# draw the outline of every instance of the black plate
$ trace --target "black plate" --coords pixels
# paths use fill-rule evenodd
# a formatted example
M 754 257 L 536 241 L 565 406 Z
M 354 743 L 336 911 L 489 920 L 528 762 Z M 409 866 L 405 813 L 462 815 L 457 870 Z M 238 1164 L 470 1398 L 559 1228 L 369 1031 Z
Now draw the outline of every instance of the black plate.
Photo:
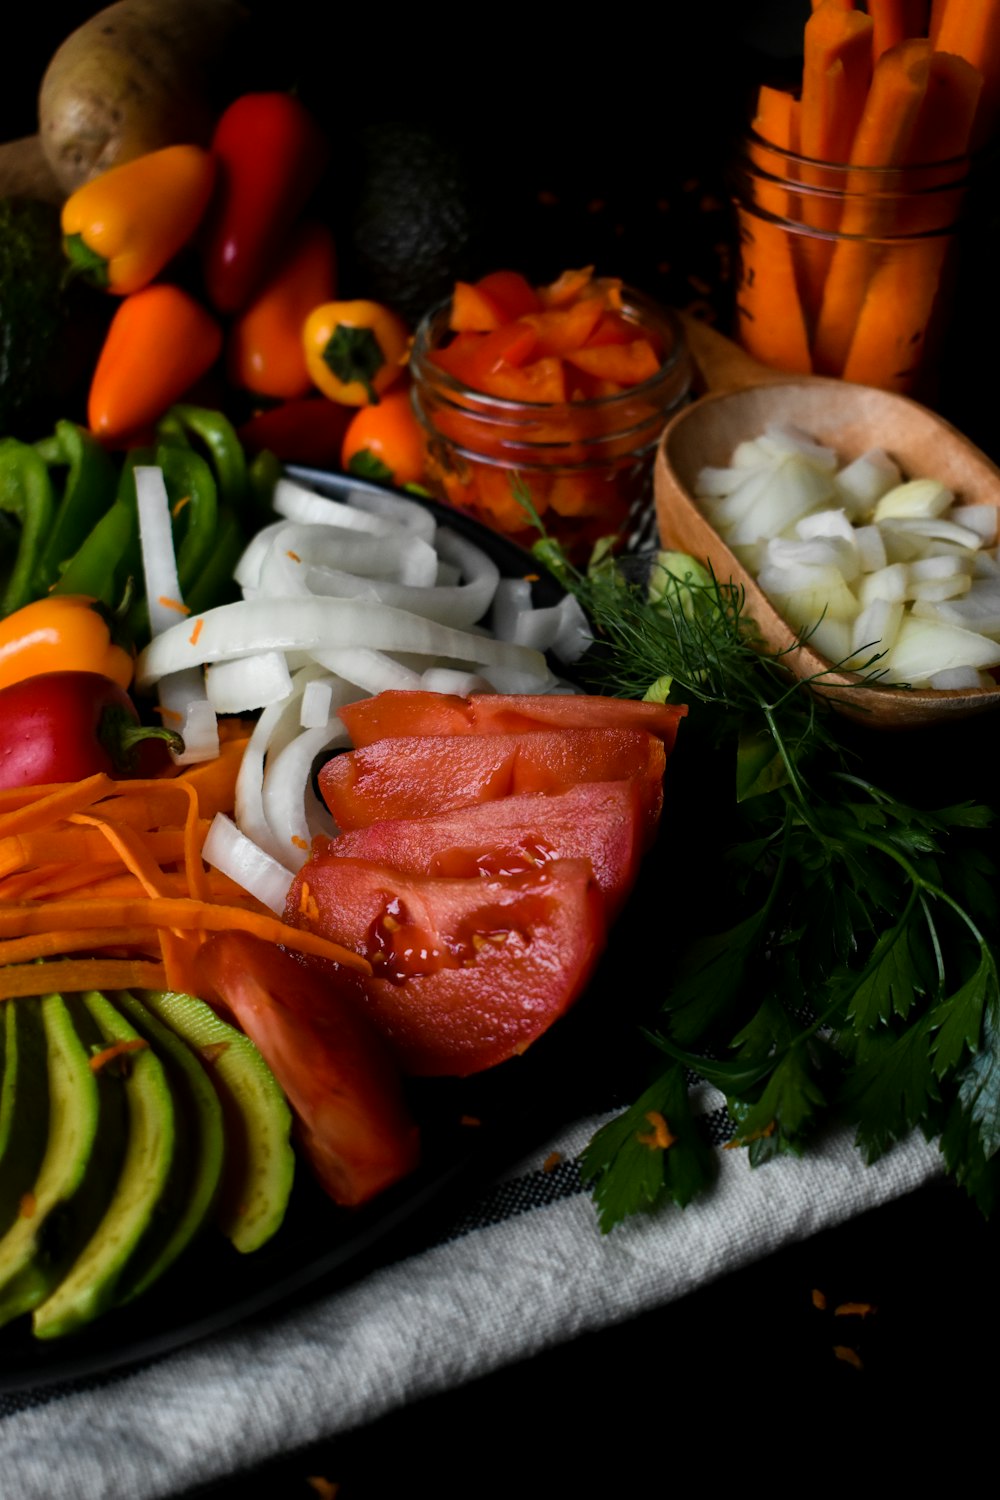
M 212 1232 L 143 1298 L 125 1310 L 108 1314 L 77 1334 L 49 1342 L 34 1339 L 27 1317 L 0 1331 L 0 1389 L 27 1389 L 144 1361 L 227 1327 L 321 1282 L 326 1287 L 359 1275 L 377 1263 L 429 1242 L 447 1231 L 447 1213 L 461 1191 L 529 1148 L 557 1125 L 587 1107 L 604 1107 L 606 1095 L 594 1106 L 590 1099 L 597 1075 L 602 1094 L 607 1073 L 607 1027 L 595 998 L 621 984 L 621 956 L 642 940 L 626 937 L 620 927 L 584 1002 L 524 1056 L 472 1079 L 413 1081 L 412 1102 L 423 1133 L 424 1163 L 418 1172 L 362 1210 L 338 1209 L 314 1184 L 301 1164 L 285 1224 L 271 1242 L 250 1256 L 239 1256 L 222 1236 Z M 494 559 L 505 577 L 537 572 L 529 553 L 446 506 L 426 501 L 435 518 L 477 544 Z M 292 476 L 338 496 L 347 488 L 376 488 L 315 471 L 295 469 Z M 537 604 L 556 603 L 563 591 L 547 574 L 533 586 Z M 470 1117 L 481 1125 L 462 1124 Z

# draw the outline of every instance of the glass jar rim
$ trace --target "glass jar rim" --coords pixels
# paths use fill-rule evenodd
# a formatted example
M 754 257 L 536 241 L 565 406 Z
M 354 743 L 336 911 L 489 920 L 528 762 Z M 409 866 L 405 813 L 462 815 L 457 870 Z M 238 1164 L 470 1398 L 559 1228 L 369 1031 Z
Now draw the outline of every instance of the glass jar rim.
M 608 411 L 650 394 L 691 361 L 680 319 L 674 311 L 633 288 L 622 286 L 621 291 L 623 306 L 633 307 L 655 324 L 658 320 L 668 331 L 672 341 L 662 363 L 654 374 L 614 395 L 591 398 L 582 401 L 536 402 L 497 396 L 467 385 L 429 359 L 433 325 L 451 305 L 452 297 L 444 298 L 425 314 L 418 325 L 411 350 L 410 367 L 416 380 L 429 379 L 445 392 L 473 398 L 495 410 L 511 414 L 522 412 L 551 415 L 591 410 Z
M 800 186 L 807 188 L 809 171 L 851 179 L 880 183 L 887 187 L 904 187 L 907 195 L 929 192 L 953 190 L 964 183 L 971 173 L 974 156 L 968 153 L 935 161 L 886 165 L 856 164 L 811 157 L 776 144 L 748 126 L 740 142 L 741 155 L 751 170 L 762 172 L 760 164 L 752 159 L 751 151 L 765 152 L 773 159 L 788 164 L 793 172 L 807 171 L 807 181 Z M 798 183 L 792 175 L 789 180 Z

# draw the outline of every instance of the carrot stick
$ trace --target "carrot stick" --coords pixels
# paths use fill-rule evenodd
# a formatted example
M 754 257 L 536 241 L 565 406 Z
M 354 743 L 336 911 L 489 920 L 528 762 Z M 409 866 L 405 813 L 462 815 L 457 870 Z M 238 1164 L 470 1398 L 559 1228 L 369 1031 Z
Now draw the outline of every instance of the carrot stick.
M 160 933 L 152 927 L 145 934 L 133 927 L 108 927 L 63 930 L 57 929 L 23 937 L 0 941 L 0 964 L 14 964 L 87 950 L 110 948 L 138 949 L 151 957 L 159 956 L 160 949 Z
M 969 151 L 983 87 L 983 77 L 977 68 L 963 58 L 946 52 L 936 52 L 931 55 L 927 91 L 919 112 L 911 145 L 910 158 L 914 164 L 953 160 L 964 155 Z
M 928 85 L 930 48 L 924 39 L 903 42 L 882 55 L 874 71 L 871 88 L 852 148 L 847 200 L 840 234 L 824 289 L 813 348 L 816 372 L 842 375 L 869 282 L 884 252 L 874 239 L 892 228 L 892 199 L 882 196 L 872 201 L 870 168 L 900 165 L 908 161 L 919 112 Z
M 741 281 L 737 298 L 737 319 L 740 342 L 747 351 L 765 363 L 796 372 L 809 373 L 810 365 L 807 334 L 801 305 L 792 250 L 792 234 L 774 219 L 787 219 L 789 212 L 789 191 L 762 181 L 758 187 L 759 214 L 740 209 Z M 787 93 L 764 86 L 760 88 L 753 129 L 761 142 L 751 142 L 750 158 L 763 176 L 776 168 L 782 177 L 788 172 L 786 157 L 775 160 L 767 148 L 769 144 L 785 154 L 792 149 L 793 133 L 797 126 L 795 102 Z
M 162 872 L 141 839 L 135 831 L 123 825 L 117 826 L 112 822 L 103 818 L 79 814 L 77 818 L 90 824 L 102 835 L 121 860 L 127 870 L 137 878 L 149 896 L 157 897 L 164 893 L 162 889 Z
M 927 31 L 928 7 L 924 0 L 867 0 L 867 9 L 874 26 L 872 42 L 872 62 L 876 62 L 883 53 L 906 39 L 925 36 Z
M 814 162 L 843 164 L 849 160 L 855 133 L 862 115 L 872 74 L 872 20 L 858 11 L 841 9 L 833 0 L 823 0 L 805 24 L 800 138 L 802 155 Z M 801 174 L 806 186 L 815 190 L 801 195 L 803 223 L 819 231 L 817 235 L 802 234 L 797 244 L 803 302 L 808 326 L 814 327 L 834 247 L 832 232 L 837 230 L 841 215 L 843 175 L 823 166 L 803 165 Z
M 869 16 L 854 10 L 843 10 L 832 0 L 823 0 L 807 21 L 804 30 L 804 57 L 800 141 L 802 155 L 817 161 L 845 163 L 849 160 L 855 133 L 862 115 L 872 74 L 872 42 L 874 26 Z M 831 73 L 839 62 L 843 71 Z
M 13 965 L 0 970 L 0 1000 L 55 992 L 66 993 L 92 990 L 145 988 L 160 989 L 166 988 L 166 973 L 163 964 L 130 959 L 67 959 L 38 964 Z
M 1000 111 L 1000 7 L 995 0 L 945 0 L 936 21 L 934 44 L 936 50 L 962 57 L 983 75 L 983 90 L 972 141 L 974 149 L 984 145 L 995 129 Z
M 54 828 L 0 839 L 0 878 L 27 867 L 66 863 L 80 866 L 78 873 L 81 884 L 89 881 L 88 866 L 109 862 L 108 841 L 98 829 L 58 826 Z M 158 863 L 170 863 L 185 857 L 185 833 L 178 829 L 165 829 L 145 834 L 144 841 L 149 852 Z M 199 823 L 202 839 L 209 825 Z M 86 815 L 73 814 L 72 820 Z

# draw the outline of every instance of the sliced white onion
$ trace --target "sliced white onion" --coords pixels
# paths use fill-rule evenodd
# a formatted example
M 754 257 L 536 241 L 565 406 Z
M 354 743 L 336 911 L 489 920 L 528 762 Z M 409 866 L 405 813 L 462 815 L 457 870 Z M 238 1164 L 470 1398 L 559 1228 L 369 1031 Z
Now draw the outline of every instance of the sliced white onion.
M 291 675 L 283 653 L 271 651 L 256 656 L 218 663 L 208 668 L 205 675 L 205 683 L 208 700 L 217 714 L 232 714 L 250 711 L 283 701 L 291 691 Z
M 272 500 L 274 511 L 290 520 L 302 524 L 332 525 L 342 529 L 380 536 L 398 534 L 399 526 L 393 522 L 364 510 L 320 495 L 291 480 L 284 478 L 277 482 Z
M 216 814 L 206 836 L 202 852 L 206 862 L 223 873 L 279 915 L 283 915 L 291 880 L 290 872 L 239 830 L 227 816 L 221 812 Z
M 323 728 L 328 722 L 333 712 L 333 691 L 330 679 L 318 678 L 307 683 L 302 696 L 300 715 L 300 724 L 305 729 Z
M 416 502 L 394 494 L 366 489 L 350 491 L 347 497 L 347 505 L 352 508 L 393 523 L 431 545 L 435 545 L 436 522 L 430 511 Z
M 302 731 L 276 755 L 269 757 L 263 783 L 262 798 L 264 811 L 274 843 L 284 849 L 283 863 L 297 871 L 309 856 L 313 837 L 320 833 L 332 836 L 335 830 L 332 819 L 316 798 L 311 785 L 311 772 L 314 759 L 323 750 L 350 744 L 345 726 L 337 719 L 320 728 Z

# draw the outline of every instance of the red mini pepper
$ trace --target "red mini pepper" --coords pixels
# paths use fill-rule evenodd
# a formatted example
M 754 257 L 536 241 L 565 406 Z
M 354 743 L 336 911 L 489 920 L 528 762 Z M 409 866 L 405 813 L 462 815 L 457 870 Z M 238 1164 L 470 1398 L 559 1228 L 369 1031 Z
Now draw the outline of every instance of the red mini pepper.
M 219 119 L 211 148 L 217 164 L 217 197 L 209 220 L 203 254 L 203 274 L 208 297 L 218 312 L 236 313 L 247 306 L 274 267 L 291 229 L 323 174 L 328 156 L 328 142 L 314 118 L 294 96 L 276 92 L 247 94 L 234 101 Z
M 0 787 L 6 788 L 75 781 L 99 772 L 119 776 L 133 771 L 139 747 L 151 739 L 165 740 L 176 749 L 182 743 L 177 735 L 160 727 L 144 728 L 126 691 L 107 677 L 93 672 L 63 671 L 29 677 L 0 691 L 0 718 L 4 727 L 0 741 Z

